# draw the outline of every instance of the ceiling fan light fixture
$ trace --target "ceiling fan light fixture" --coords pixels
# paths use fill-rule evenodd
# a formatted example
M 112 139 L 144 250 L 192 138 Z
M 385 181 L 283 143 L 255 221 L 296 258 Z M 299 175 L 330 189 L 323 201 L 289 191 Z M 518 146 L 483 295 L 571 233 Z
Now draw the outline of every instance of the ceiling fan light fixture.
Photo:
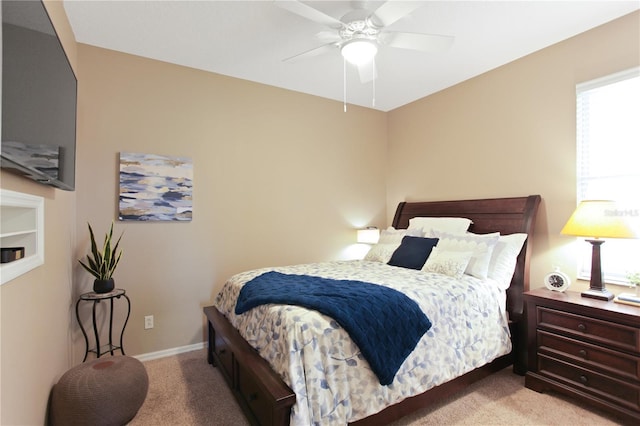
M 374 58 L 377 53 L 377 46 L 374 41 L 366 39 L 357 39 L 346 42 L 341 48 L 341 54 L 347 61 L 355 65 L 360 65 L 368 63 Z

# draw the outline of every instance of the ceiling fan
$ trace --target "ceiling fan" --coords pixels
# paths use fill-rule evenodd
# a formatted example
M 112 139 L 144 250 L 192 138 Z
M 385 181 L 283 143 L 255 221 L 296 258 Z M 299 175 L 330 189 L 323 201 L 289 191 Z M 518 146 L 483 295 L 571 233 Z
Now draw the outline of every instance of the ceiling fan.
M 333 17 L 300 1 L 282 0 L 273 0 L 277 6 L 314 22 L 330 27 L 333 31 L 321 33 L 322 37 L 326 43 L 320 46 L 284 59 L 285 62 L 291 62 L 339 50 L 343 56 L 345 60 L 357 66 L 361 82 L 365 83 L 375 79 L 375 67 L 372 63 L 379 46 L 416 50 L 423 52 L 440 52 L 446 50 L 452 45 L 454 37 L 442 35 L 388 31 L 387 27 L 423 6 L 425 2 L 409 1 L 386 1 L 372 12 L 360 7 L 355 8 L 339 19 Z M 367 2 L 352 2 L 358 4 Z

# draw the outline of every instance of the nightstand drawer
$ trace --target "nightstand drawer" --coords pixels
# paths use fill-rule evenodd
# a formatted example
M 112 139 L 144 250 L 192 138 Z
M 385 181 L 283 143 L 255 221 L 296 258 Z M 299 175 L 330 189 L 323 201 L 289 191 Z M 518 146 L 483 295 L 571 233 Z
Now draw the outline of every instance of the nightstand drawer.
M 587 340 L 595 343 L 599 343 L 629 351 L 636 353 L 640 352 L 640 329 L 597 319 L 538 306 L 537 309 L 537 319 L 538 327 L 544 329 L 574 336 L 582 340 Z
M 543 375 L 565 383 L 574 388 L 593 395 L 599 398 L 609 400 L 620 406 L 624 406 L 634 410 L 640 410 L 640 386 L 611 378 L 587 369 L 580 368 L 569 363 L 554 359 L 542 354 L 538 355 L 538 363 L 539 373 Z
M 586 367 L 593 368 L 626 377 L 636 380 L 640 380 L 640 358 L 604 348 L 577 340 L 570 338 L 543 331 L 537 331 L 538 351 L 552 356 L 564 358 L 569 361 L 577 362 Z

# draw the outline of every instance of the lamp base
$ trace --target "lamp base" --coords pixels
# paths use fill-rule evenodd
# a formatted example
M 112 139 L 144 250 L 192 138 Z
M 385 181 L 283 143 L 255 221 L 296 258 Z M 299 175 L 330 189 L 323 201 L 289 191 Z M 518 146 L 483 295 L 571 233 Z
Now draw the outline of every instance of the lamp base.
M 608 291 L 605 287 L 602 275 L 601 266 L 600 247 L 605 241 L 597 239 L 587 240 L 592 246 L 592 261 L 591 270 L 590 289 L 580 293 L 582 297 L 592 298 L 600 300 L 611 301 L 615 295 Z
M 601 300 L 609 301 L 614 298 L 614 294 L 609 291 L 605 288 L 599 289 L 590 288 L 590 289 L 582 292 L 580 296 L 590 298 Z

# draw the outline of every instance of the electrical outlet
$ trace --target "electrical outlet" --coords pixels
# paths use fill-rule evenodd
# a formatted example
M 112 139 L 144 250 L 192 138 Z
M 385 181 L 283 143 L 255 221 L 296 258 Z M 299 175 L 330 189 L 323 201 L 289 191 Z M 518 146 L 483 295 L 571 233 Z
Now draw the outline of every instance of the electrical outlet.
M 144 329 L 153 329 L 154 327 L 154 319 L 153 315 L 149 315 L 144 317 Z

